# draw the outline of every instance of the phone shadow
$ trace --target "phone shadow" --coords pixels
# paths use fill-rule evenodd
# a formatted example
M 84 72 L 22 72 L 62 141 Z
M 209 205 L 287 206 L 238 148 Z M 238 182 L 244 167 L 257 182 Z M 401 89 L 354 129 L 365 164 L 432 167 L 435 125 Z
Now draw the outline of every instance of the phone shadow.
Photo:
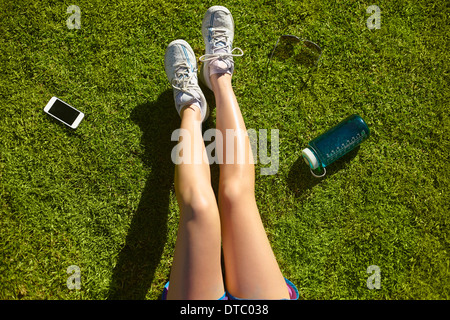
M 174 175 L 174 165 L 171 159 L 171 151 L 176 142 L 171 142 L 171 135 L 174 130 L 179 127 L 180 119 L 175 110 L 173 101 L 172 90 L 168 89 L 161 94 L 156 101 L 139 105 L 131 112 L 131 120 L 141 128 L 142 134 L 141 142 L 145 149 L 142 160 L 151 171 L 146 181 L 137 210 L 134 213 L 124 246 L 119 254 L 118 260 L 113 272 L 108 295 L 109 299 L 117 300 L 126 299 L 144 299 L 152 283 L 156 269 L 160 261 L 167 238 L 167 225 L 170 191 L 173 187 Z

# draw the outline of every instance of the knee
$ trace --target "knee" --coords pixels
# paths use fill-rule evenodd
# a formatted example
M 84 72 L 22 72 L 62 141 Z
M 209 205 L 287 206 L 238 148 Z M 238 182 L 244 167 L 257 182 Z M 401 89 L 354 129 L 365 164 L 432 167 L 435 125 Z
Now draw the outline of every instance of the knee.
M 200 190 L 197 188 L 188 188 L 177 194 L 178 201 L 181 209 L 184 213 L 189 214 L 190 218 L 199 218 L 211 215 L 211 211 L 213 211 L 215 206 L 216 206 L 212 191 L 210 192 Z
M 249 200 L 249 198 L 254 198 L 254 187 L 252 184 L 246 183 L 240 180 L 233 180 L 235 181 L 222 182 L 219 186 L 219 198 L 222 204 L 227 206 L 227 207 L 235 205 Z

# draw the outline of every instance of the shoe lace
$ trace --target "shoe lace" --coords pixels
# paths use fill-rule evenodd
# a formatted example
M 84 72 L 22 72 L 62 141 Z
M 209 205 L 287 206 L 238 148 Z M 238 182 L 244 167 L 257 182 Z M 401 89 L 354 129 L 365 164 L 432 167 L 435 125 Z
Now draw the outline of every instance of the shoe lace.
M 227 31 L 226 29 L 222 29 L 216 28 L 217 29 L 212 29 L 212 33 L 211 37 L 213 42 L 213 53 L 203 55 L 198 59 L 203 62 L 219 58 L 220 59 L 224 60 L 231 57 L 243 56 L 244 54 L 243 49 L 236 47 L 232 50 L 230 45 L 227 45 L 228 40 Z M 225 52 L 215 52 L 221 49 L 225 49 Z M 241 53 L 234 54 L 232 53 L 237 50 Z
M 183 61 L 174 65 L 175 69 L 175 76 L 171 83 L 172 87 L 176 89 L 184 92 L 188 92 L 188 88 L 191 87 L 195 87 L 195 83 L 191 80 L 196 76 L 197 69 L 191 71 L 191 69 L 187 62 Z

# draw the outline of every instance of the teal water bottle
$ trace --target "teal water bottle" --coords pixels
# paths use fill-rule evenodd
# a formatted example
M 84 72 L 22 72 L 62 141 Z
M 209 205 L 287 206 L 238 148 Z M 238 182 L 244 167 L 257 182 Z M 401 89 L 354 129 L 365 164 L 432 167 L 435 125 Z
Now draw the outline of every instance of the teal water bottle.
M 326 171 L 325 167 L 346 154 L 355 148 L 370 136 L 368 125 L 359 115 L 355 114 L 348 117 L 330 129 L 308 143 L 308 148 L 302 149 L 302 155 L 305 161 L 310 167 L 311 173 L 317 177 L 321 177 L 325 175 Z M 321 175 L 316 175 L 317 170 L 324 171 Z

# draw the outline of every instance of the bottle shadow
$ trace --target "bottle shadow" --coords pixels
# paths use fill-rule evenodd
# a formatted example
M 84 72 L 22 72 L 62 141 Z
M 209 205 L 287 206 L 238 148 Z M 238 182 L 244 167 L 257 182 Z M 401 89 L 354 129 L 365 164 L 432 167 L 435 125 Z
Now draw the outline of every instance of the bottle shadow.
M 146 181 L 137 210 L 134 213 L 124 246 L 119 255 L 111 280 L 108 298 L 117 300 L 122 299 L 144 299 L 152 283 L 156 269 L 160 261 L 167 238 L 167 225 L 170 191 L 173 187 L 174 175 L 174 165 L 171 159 L 171 151 L 177 142 L 171 142 L 171 135 L 174 130 L 179 127 L 180 120 L 174 107 L 172 90 L 170 89 L 162 93 L 156 101 L 139 105 L 131 112 L 131 120 L 139 126 L 142 132 L 141 142 L 144 148 L 142 160 L 151 171 Z
M 294 195 L 297 199 L 302 200 L 307 198 L 311 189 L 316 185 L 321 182 L 329 178 L 342 169 L 348 166 L 351 161 L 355 158 L 360 148 L 360 145 L 333 163 L 326 167 L 326 175 L 323 177 L 317 178 L 313 176 L 308 165 L 305 162 L 302 156 L 297 159 L 291 167 L 287 178 L 287 182 L 290 189 Z

